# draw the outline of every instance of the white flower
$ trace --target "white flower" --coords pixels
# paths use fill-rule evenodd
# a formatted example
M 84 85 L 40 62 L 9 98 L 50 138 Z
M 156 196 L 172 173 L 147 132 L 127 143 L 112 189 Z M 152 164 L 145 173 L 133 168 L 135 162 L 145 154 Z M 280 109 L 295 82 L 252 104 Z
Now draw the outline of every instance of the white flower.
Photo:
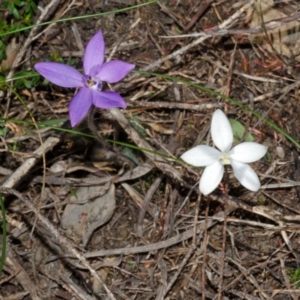
M 199 188 L 201 192 L 205 195 L 210 193 L 218 186 L 222 179 L 224 171 L 224 165 L 231 164 L 234 174 L 238 180 L 243 186 L 252 191 L 257 191 L 260 187 L 260 182 L 257 175 L 251 167 L 246 163 L 251 163 L 257 161 L 265 155 L 267 151 L 267 147 L 253 142 L 245 142 L 238 145 L 231 149 L 233 141 L 233 132 L 229 121 L 224 113 L 219 109 L 214 112 L 212 119 L 211 130 L 212 140 L 219 150 L 205 145 L 200 145 L 193 148 L 184 153 L 181 157 L 184 161 L 194 166 L 201 167 L 206 167 L 202 175 Z

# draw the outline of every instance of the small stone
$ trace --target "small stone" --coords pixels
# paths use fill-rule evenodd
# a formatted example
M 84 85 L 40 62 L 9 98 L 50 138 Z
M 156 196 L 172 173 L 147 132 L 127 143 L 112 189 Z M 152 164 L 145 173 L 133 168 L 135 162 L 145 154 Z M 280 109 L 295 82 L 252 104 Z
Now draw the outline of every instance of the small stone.
M 279 158 L 283 159 L 285 157 L 285 153 L 282 147 L 278 146 L 277 148 L 276 146 L 276 153 Z

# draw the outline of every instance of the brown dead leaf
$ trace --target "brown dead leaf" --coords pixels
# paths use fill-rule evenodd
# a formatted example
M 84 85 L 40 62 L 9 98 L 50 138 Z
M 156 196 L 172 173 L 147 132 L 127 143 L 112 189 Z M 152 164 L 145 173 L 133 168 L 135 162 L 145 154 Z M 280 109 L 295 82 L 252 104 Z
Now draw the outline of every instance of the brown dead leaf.
M 8 129 L 9 128 L 15 135 L 20 136 L 24 134 L 24 132 L 21 126 L 19 126 L 11 122 L 6 122 L 5 125 Z
M 266 33 L 257 34 L 249 36 L 249 40 L 255 44 L 259 44 L 261 45 L 270 52 L 274 52 L 269 42 L 272 41 L 272 47 L 276 50 L 278 54 L 283 55 L 289 58 L 295 56 L 296 60 L 300 61 L 300 22 L 297 20 L 285 23 L 278 27 L 272 30 L 267 33 L 270 38 L 266 37 Z M 253 11 L 252 20 L 250 24 L 251 28 L 261 25 L 262 21 L 265 23 L 284 18 L 290 15 L 287 9 L 280 10 L 275 7 L 274 0 L 258 0 L 255 5 Z
M 62 219 L 62 224 L 64 228 L 77 237 L 82 240 L 83 244 L 86 245 L 94 231 L 100 226 L 107 222 L 111 217 L 115 209 L 115 188 L 113 184 L 111 184 L 108 190 L 106 186 L 97 185 L 99 186 L 80 187 L 76 192 L 76 197 L 72 196 L 70 199 L 71 203 L 67 205 L 64 211 Z M 95 178 L 95 176 L 91 175 L 89 177 Z
M 148 124 L 151 128 L 157 132 L 161 133 L 162 134 L 166 134 L 168 135 L 173 134 L 174 131 L 171 129 L 166 128 L 158 124 L 154 123 L 148 123 Z
M 1 62 L 1 71 L 5 71 L 11 68 L 18 53 L 21 47 L 21 45 L 20 43 L 16 43 L 16 39 L 14 37 L 11 42 L 6 46 L 6 56 L 7 58 Z
M 98 169 L 104 171 L 111 172 L 115 171 L 115 168 L 112 167 L 112 162 L 93 162 L 93 166 Z

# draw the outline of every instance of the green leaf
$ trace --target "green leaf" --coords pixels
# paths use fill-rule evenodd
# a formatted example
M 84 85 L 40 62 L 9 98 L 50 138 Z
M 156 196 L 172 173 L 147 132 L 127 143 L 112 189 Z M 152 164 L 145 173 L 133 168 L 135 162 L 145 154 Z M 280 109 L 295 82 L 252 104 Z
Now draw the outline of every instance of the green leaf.
M 41 122 L 38 123 L 38 127 L 41 128 L 45 128 L 54 126 L 58 126 L 62 124 L 68 120 L 65 118 L 61 118 L 59 119 L 49 120 Z
M 255 139 L 251 133 L 247 133 L 245 137 L 245 141 L 248 142 L 253 142 Z
M 23 84 L 24 84 L 26 88 L 30 89 L 31 87 L 31 82 L 27 80 L 23 80 Z
M 253 142 L 255 139 L 251 133 L 247 133 L 244 137 L 245 131 L 245 127 L 238 121 L 234 119 L 229 119 L 230 123 L 232 127 L 234 138 L 239 141 L 240 141 L 244 138 L 244 140 L 247 142 Z
M 78 199 L 76 191 L 74 189 L 70 188 L 70 192 L 71 196 L 73 196 L 77 198 Z
M 291 283 L 294 284 L 295 284 L 295 285 L 299 290 L 300 286 L 299 282 L 300 280 L 300 270 L 298 267 L 296 270 L 292 270 L 288 269 L 287 270 L 288 275 L 290 275 Z
M 18 10 L 14 7 L 13 8 L 11 12 L 16 19 L 20 19 L 20 14 Z
M 122 154 L 123 154 L 128 157 L 133 161 L 134 161 L 136 165 L 140 165 L 140 162 L 138 158 L 134 152 L 134 150 L 130 148 L 126 147 L 125 146 L 122 150 Z
M 235 139 L 240 140 L 242 139 L 245 132 L 245 127 L 238 121 L 233 119 L 229 119 L 230 123 L 232 127 L 233 133 Z
M 8 129 L 5 127 L 0 127 L 0 136 L 4 137 L 7 133 Z
M 137 116 L 133 116 L 129 121 L 130 123 L 134 128 L 143 138 L 147 137 L 147 134 L 145 130 L 141 124 L 138 117 Z

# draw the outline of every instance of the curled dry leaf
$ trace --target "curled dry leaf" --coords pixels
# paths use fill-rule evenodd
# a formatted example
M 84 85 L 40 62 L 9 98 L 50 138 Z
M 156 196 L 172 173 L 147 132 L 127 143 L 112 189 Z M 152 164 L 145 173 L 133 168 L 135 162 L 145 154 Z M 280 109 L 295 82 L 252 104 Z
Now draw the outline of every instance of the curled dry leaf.
M 11 42 L 7 45 L 6 50 L 6 56 L 7 58 L 1 62 L 1 71 L 5 71 L 11 68 L 17 55 L 18 54 L 21 47 L 21 43 L 17 43 L 16 40 L 16 38 L 13 38 Z
M 108 185 L 110 186 L 105 185 L 81 187 L 76 191 L 76 197 L 74 196 L 70 197 L 70 202 L 74 202 L 67 205 L 63 213 L 62 222 L 63 228 L 67 230 L 69 234 L 74 235 L 81 240 L 84 246 L 87 244 L 93 232 L 99 227 L 108 221 L 111 217 L 115 209 L 115 188 L 113 184 Z
M 158 124 L 154 123 L 148 123 L 148 124 L 151 128 L 157 132 L 161 133 L 162 134 L 166 134 L 168 135 L 173 134 L 174 131 L 171 129 L 166 128 Z

